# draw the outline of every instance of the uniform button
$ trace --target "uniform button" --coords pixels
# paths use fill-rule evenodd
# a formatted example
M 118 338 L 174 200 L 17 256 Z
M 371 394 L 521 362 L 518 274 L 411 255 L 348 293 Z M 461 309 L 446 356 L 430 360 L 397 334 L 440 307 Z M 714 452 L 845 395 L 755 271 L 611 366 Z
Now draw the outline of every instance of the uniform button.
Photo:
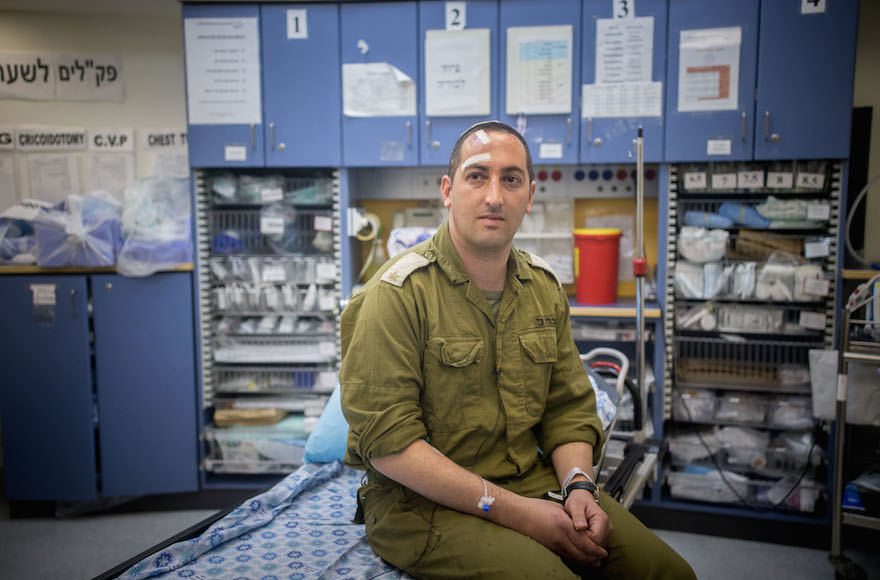
M 430 250 L 425 252 L 424 257 L 430 260 L 431 259 L 433 259 L 434 255 L 432 251 L 431 252 Z

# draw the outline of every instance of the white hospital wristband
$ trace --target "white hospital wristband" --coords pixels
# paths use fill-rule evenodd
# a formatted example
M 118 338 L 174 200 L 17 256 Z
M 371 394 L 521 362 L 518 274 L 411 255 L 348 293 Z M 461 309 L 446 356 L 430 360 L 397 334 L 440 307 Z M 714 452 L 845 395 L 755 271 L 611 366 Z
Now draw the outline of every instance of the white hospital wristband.
M 564 496 L 564 491 L 568 486 L 571 482 L 574 477 L 578 475 L 582 475 L 586 477 L 591 483 L 595 483 L 592 477 L 588 474 L 579 468 L 575 467 L 567 474 L 562 485 L 562 491 Z

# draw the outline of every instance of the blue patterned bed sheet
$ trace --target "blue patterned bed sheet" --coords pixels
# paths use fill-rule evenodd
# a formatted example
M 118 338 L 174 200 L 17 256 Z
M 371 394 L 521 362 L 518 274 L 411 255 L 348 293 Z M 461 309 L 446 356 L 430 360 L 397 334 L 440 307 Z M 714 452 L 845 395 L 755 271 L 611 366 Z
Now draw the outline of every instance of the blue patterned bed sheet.
M 364 526 L 350 523 L 356 511 L 356 495 L 363 473 L 344 466 L 339 461 L 325 464 L 305 464 L 265 493 L 248 500 L 213 525 L 199 537 L 174 544 L 134 565 L 119 578 L 137 580 L 148 578 L 201 580 L 368 579 L 380 577 L 384 580 L 411 579 L 408 575 L 383 561 L 373 552 L 366 540 Z

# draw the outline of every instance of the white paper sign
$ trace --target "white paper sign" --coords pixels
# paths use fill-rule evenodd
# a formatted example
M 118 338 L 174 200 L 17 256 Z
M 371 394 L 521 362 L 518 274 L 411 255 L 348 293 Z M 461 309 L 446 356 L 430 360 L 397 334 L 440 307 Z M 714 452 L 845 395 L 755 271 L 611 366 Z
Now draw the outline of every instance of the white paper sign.
M 712 189 L 735 189 L 737 185 L 737 173 L 717 173 L 712 175 L 711 181 L 712 185 Z
M 807 14 L 824 13 L 826 9 L 826 0 L 801 0 L 801 14 Z
M 732 143 L 730 139 L 709 139 L 707 142 L 707 155 L 730 155 L 732 151 Z
M 15 147 L 15 141 L 14 137 L 15 133 L 13 127 L 0 127 L 0 150 L 13 150 Z
M 796 180 L 796 187 L 807 189 L 823 189 L 824 185 L 825 175 L 821 173 L 812 173 L 798 172 Z
M 652 78 L 653 39 L 654 17 L 642 17 L 640 18 L 614 19 L 597 19 L 596 24 L 596 43 L 595 84 L 627 82 L 650 82 Z
M 823 278 L 806 278 L 804 280 L 803 293 L 814 296 L 823 297 L 827 296 L 830 291 L 830 280 Z
M 634 18 L 635 14 L 635 0 L 611 0 L 612 4 L 613 16 L 616 19 L 625 19 Z
M 738 108 L 738 90 L 740 62 L 741 34 L 741 27 L 689 30 L 680 31 L 680 50 L 678 80 L 678 111 L 734 110 Z
M 190 124 L 258 124 L 262 122 L 259 38 L 257 18 L 185 18 L 184 23 L 185 33 L 188 116 Z
M 90 153 L 89 158 L 89 174 L 88 183 L 90 191 L 102 190 L 113 194 L 122 202 L 124 191 L 134 180 L 134 156 L 130 153 Z
M 509 27 L 507 33 L 507 87 L 506 111 L 508 115 L 526 114 L 563 114 L 572 112 L 572 65 L 573 27 L 569 25 L 537 27 Z
M 490 52 L 490 29 L 470 29 L 458 31 L 428 30 L 425 37 L 425 83 L 426 115 L 431 116 L 482 116 L 491 114 L 490 82 L 491 77 Z
M 164 150 L 178 148 L 185 148 L 187 144 L 187 133 L 185 128 L 157 128 L 155 129 L 143 129 L 138 131 L 140 138 L 139 147 L 144 150 L 151 151 Z
M 134 150 L 134 130 L 130 128 L 124 129 L 94 129 L 89 131 L 88 149 L 91 151 L 108 151 L 131 152 Z
M 794 181 L 793 173 L 789 172 L 767 172 L 766 187 L 773 189 L 791 189 L 793 186 L 793 179 Z
M 287 277 L 285 269 L 282 264 L 268 263 L 264 263 L 262 271 L 262 281 L 267 282 L 281 282 L 285 281 Z
M 464 30 L 466 26 L 466 2 L 462 1 L 455 1 L 453 2 L 445 2 L 446 30 Z
M 707 184 L 706 172 L 686 172 L 684 175 L 684 189 L 687 190 L 706 189 Z
M 336 295 L 328 293 L 326 294 L 322 294 L 319 299 L 319 309 L 322 311 L 331 311 L 336 308 L 337 304 Z
M 36 151 L 69 150 L 86 150 L 86 132 L 84 128 L 42 127 L 24 127 L 16 127 L 15 134 L 16 149 L 23 152 Z
M 17 197 L 15 183 L 14 160 L 13 155 L 9 154 L 0 154 L 0 208 L 5 209 L 15 204 Z
M 31 284 L 30 289 L 33 294 L 33 306 L 56 306 L 56 284 Z
M 261 202 L 270 202 L 279 201 L 283 199 L 283 192 L 282 188 L 278 187 L 272 187 L 268 188 L 263 188 L 261 191 Z
M 662 82 L 627 82 L 625 83 L 595 85 L 583 85 L 583 94 L 582 118 L 658 117 L 662 115 Z
M 56 96 L 57 100 L 82 101 L 123 101 L 122 64 L 120 55 L 104 54 L 60 54 L 57 58 L 57 75 Z
M 810 258 L 826 257 L 829 256 L 829 242 L 826 240 L 820 240 L 822 241 L 808 242 L 804 244 L 804 249 L 805 257 Z
M 190 174 L 190 169 L 188 159 L 188 153 L 186 148 L 161 151 L 157 151 L 153 153 L 153 176 L 158 176 L 182 178 L 187 178 Z
M 799 318 L 799 326 L 810 329 L 819 330 L 823 330 L 825 327 L 826 319 L 824 314 L 810 311 L 801 311 Z
M 289 9 L 286 11 L 287 23 L 287 39 L 304 39 L 308 38 L 307 19 L 307 9 Z
M 247 147 L 242 145 L 228 145 L 224 147 L 224 161 L 247 161 Z
M 807 206 L 807 219 L 809 220 L 826 221 L 830 219 L 830 205 L 823 203 L 809 203 Z
M 749 189 L 764 188 L 764 173 L 761 169 L 756 171 L 739 171 L 737 174 L 737 187 L 741 189 Z
M 33 154 L 28 156 L 30 187 L 30 197 L 49 202 L 56 203 L 66 200 L 70 194 L 80 194 L 78 165 L 76 156 L 68 154 Z
M 20 52 L 5 52 L 0 52 L 0 99 L 47 100 L 53 100 L 55 96 L 55 85 L 57 76 L 56 55 L 52 53 Z
M 33 199 L 25 199 L 6 209 L 0 213 L 0 218 L 19 219 L 27 221 L 32 221 L 36 215 L 45 209 L 50 208 L 52 204 L 44 201 Z
M 541 143 L 539 149 L 539 159 L 562 159 L 564 151 L 562 143 L 551 143 Z
M 409 76 L 391 64 L 383 62 L 381 63 L 347 63 L 342 65 L 343 99 L 343 112 L 345 116 L 356 117 L 414 116 L 416 112 L 416 95 L 415 84 Z
M 315 216 L 314 221 L 314 229 L 317 231 L 324 231 L 328 232 L 332 231 L 333 224 L 332 217 L 328 216 Z
M 260 218 L 260 232 L 264 235 L 283 235 L 285 230 L 285 220 L 283 217 L 265 216 Z

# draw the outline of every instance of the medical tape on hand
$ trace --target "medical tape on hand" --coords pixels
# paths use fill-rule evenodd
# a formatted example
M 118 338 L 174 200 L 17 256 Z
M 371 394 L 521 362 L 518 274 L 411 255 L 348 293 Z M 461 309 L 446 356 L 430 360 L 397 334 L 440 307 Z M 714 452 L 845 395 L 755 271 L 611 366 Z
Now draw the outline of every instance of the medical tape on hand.
M 469 166 L 473 164 L 485 161 L 489 161 L 491 158 L 489 153 L 481 153 L 472 156 L 465 160 L 462 164 L 460 169 L 463 171 Z

